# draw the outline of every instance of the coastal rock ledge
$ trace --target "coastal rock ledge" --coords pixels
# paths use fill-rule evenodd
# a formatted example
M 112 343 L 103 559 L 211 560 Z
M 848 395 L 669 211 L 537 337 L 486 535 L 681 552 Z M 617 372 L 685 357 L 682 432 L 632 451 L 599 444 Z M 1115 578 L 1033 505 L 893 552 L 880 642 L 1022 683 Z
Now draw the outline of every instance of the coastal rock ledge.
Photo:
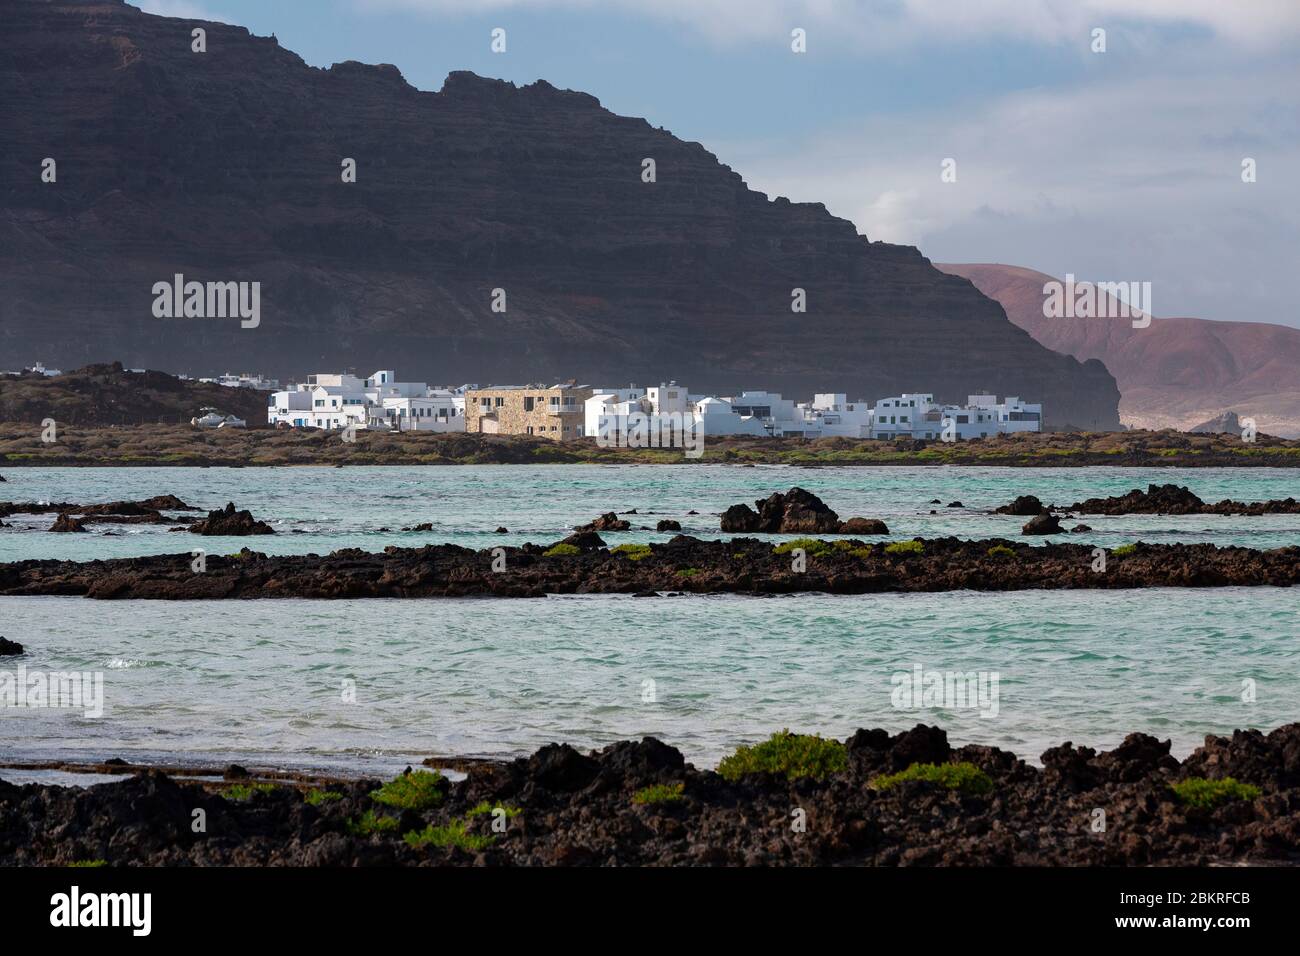
M 637 594 L 664 592 L 767 594 L 818 592 L 842 594 L 960 590 L 1095 589 L 1167 587 L 1288 586 L 1300 584 L 1300 546 L 1263 550 L 1207 544 L 1139 544 L 1111 554 L 1105 571 L 1095 572 L 1092 545 L 1051 543 L 1039 546 L 1003 539 L 968 541 L 951 537 L 875 544 L 851 538 L 829 541 L 809 538 L 798 543 L 807 560 L 794 562 L 788 544 L 774 546 L 756 538 L 706 541 L 679 534 L 666 543 L 626 544 L 610 549 L 595 532 L 578 532 L 556 546 L 527 545 L 477 551 L 449 544 L 409 548 L 387 547 L 382 554 L 347 548 L 327 555 L 268 555 L 245 549 L 234 555 L 208 555 L 205 572 L 195 573 L 189 553 L 81 562 L 36 559 L 0 565 L 0 595 L 80 595 L 103 599 L 454 597 L 474 596 L 523 597 L 586 593 Z
M 1263 733 L 1255 729 L 1209 738 L 1183 762 L 1172 757 L 1170 741 L 1135 732 L 1108 753 L 1066 743 L 1043 752 L 1039 767 L 995 746 L 952 746 L 944 730 L 922 724 L 901 733 L 862 728 L 844 741 L 808 737 L 825 761 L 793 767 L 787 774 L 747 772 L 746 765 L 723 761 L 718 772 L 694 768 L 677 750 L 656 739 L 623 740 L 586 754 L 566 744 L 549 744 L 527 758 L 470 764 L 465 779 L 419 778 L 428 798 L 419 808 L 396 811 L 375 798 L 378 780 L 300 783 L 248 784 L 248 777 L 181 783 L 155 770 L 138 770 L 129 779 L 88 788 L 6 784 L 0 767 L 0 866 L 63 865 L 90 860 L 125 865 L 360 866 L 427 865 L 554 866 L 613 865 L 1111 866 L 1284 864 L 1300 859 L 1300 723 Z M 1092 807 L 1106 807 L 1112 826 L 1102 835 L 1087 826 Z M 788 820 L 792 805 L 807 810 L 807 832 L 793 832 Z M 190 826 L 194 809 L 203 807 L 210 825 L 199 834 Z M 493 830 L 495 806 L 504 809 L 505 830 Z

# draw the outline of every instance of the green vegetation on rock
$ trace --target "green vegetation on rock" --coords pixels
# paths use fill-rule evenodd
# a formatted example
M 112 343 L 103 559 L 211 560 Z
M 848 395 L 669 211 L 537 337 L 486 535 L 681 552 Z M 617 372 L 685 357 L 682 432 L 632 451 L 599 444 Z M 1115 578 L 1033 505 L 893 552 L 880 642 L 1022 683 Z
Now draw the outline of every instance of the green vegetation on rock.
M 1171 785 L 1171 788 L 1182 804 L 1201 809 L 1210 809 L 1233 800 L 1252 800 L 1258 797 L 1262 791 L 1255 785 L 1241 783 L 1232 777 L 1214 780 L 1198 777 L 1194 777 Z
M 399 776 L 370 794 L 371 798 L 377 802 L 400 809 L 423 810 L 440 804 L 445 796 L 446 779 L 438 772 L 420 770 Z
M 783 775 L 792 780 L 807 777 L 820 780 L 833 773 L 843 771 L 847 765 L 847 752 L 842 742 L 813 735 L 797 735 L 784 730 L 757 744 L 742 746 L 720 762 L 716 772 L 725 779 L 734 781 L 748 773 L 768 772 Z
M 968 794 L 983 794 L 993 791 L 993 781 L 986 773 L 972 763 L 962 762 L 949 764 L 916 763 L 897 773 L 878 776 L 871 781 L 871 788 L 878 790 L 887 790 L 907 781 L 922 781 L 940 784 L 941 786 Z

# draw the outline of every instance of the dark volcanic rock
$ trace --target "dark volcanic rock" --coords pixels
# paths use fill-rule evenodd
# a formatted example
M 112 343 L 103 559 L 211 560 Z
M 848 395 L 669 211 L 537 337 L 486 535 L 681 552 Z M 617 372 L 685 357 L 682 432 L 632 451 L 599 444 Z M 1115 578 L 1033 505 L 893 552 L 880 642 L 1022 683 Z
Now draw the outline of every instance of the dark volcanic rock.
M 1035 516 L 1047 509 L 1037 497 L 1032 495 L 1018 496 L 1011 504 L 998 507 L 996 513 L 1020 516 Z
M 1057 517 L 1045 510 L 1028 521 L 1022 528 L 1022 535 L 1044 535 L 1060 533 L 1064 530 L 1061 526 Z
M 410 380 L 459 381 L 471 367 L 479 381 L 657 381 L 667 368 L 702 392 L 731 387 L 737 368 L 765 369 L 764 386 L 788 394 L 811 394 L 829 380 L 862 394 L 893 395 L 920 381 L 942 382 L 950 399 L 986 388 L 1041 400 L 1050 425 L 1076 422 L 1117 430 L 1119 389 L 1100 361 L 1081 362 L 1037 344 L 967 280 L 940 272 L 915 248 L 871 241 L 821 204 L 767 198 L 701 146 L 640 119 L 611 114 L 593 96 L 540 81 L 525 86 L 453 71 L 435 93 L 413 89 L 393 66 L 344 62 L 324 70 L 244 27 L 206 22 L 208 54 L 193 54 L 188 38 L 194 22 L 148 15 L 118 0 L 10 0 L 4 4 L 0 72 L 6 92 L 0 170 L 7 255 L 0 257 L 6 312 L 4 351 L 74 368 L 97 343 L 159 368 L 244 366 L 254 348 L 260 370 L 284 377 L 299 371 L 305 341 L 318 367 L 382 367 L 398 354 Z M 147 290 L 174 271 L 198 281 L 262 281 L 262 324 L 252 331 L 233 321 L 206 321 L 197 340 L 194 323 L 153 319 Z M 32 168 L 60 142 L 75 142 L 81 151 L 60 162 L 58 185 L 43 183 Z M 807 287 L 817 318 L 790 335 L 790 289 Z M 509 315 L 493 315 L 486 289 L 509 289 Z M 898 336 L 896 317 L 903 301 L 920 334 Z M 658 182 L 641 182 L 641 157 L 657 158 Z M 357 159 L 358 182 L 340 183 L 343 156 Z M 427 316 L 428 302 L 464 319 L 448 323 Z M 655 334 L 689 326 L 690 335 Z
M 743 504 L 730 506 L 721 516 L 721 531 L 732 533 L 838 533 L 841 523 L 836 513 L 827 506 L 815 495 L 801 488 L 793 487 L 786 493 L 774 493 L 766 499 L 755 502 L 756 511 Z
M 672 519 L 662 519 L 657 522 L 655 530 L 661 533 L 671 531 L 677 532 L 681 531 L 681 523 Z
M 368 865 L 611 866 L 686 865 L 1033 866 L 1232 866 L 1294 863 L 1300 853 L 1300 724 L 1290 724 L 1266 734 L 1253 730 L 1212 738 L 1180 764 L 1170 753 L 1169 742 L 1136 732 L 1109 753 L 1066 743 L 1043 752 L 1041 769 L 995 747 L 968 745 L 954 749 L 942 728 L 923 725 L 892 735 L 881 728 L 859 729 L 845 742 L 846 768 L 819 781 L 753 773 L 733 782 L 687 763 L 680 752 L 657 739 L 623 740 L 587 754 L 565 744 L 549 744 L 530 756 L 506 762 L 474 762 L 461 782 L 446 781 L 438 806 L 423 811 L 388 811 L 371 799 L 379 781 L 346 781 L 325 785 L 339 798 L 310 806 L 302 789 L 282 785 L 243 800 L 223 797 L 223 784 L 178 783 L 154 770 L 90 788 L 0 784 L 0 866 L 57 865 L 98 857 L 113 865 L 346 866 Z M 963 794 L 920 780 L 881 790 L 876 778 L 921 763 L 971 762 L 989 777 L 990 792 Z M 1261 794 L 1202 810 L 1182 804 L 1170 785 L 1191 777 L 1232 777 L 1259 787 Z M 480 849 L 407 845 L 405 832 L 453 823 L 484 840 Z M 348 825 L 367 810 L 392 817 L 399 826 L 373 835 L 355 835 Z M 1087 825 L 1094 807 L 1104 807 L 1119 826 L 1100 836 Z M 512 808 L 503 832 L 492 829 L 493 815 L 470 811 L 483 804 Z M 676 800 L 639 802 L 637 794 L 653 785 L 674 788 Z M 802 834 L 788 826 L 791 806 L 806 808 L 810 827 Z M 206 811 L 207 832 L 192 832 L 193 809 Z M 248 780 L 247 770 L 231 767 L 226 780 Z
M 858 517 L 854 517 L 841 522 L 838 531 L 844 534 L 871 535 L 881 535 L 890 534 L 887 525 L 881 519 L 870 519 Z
M 52 525 L 48 530 L 51 532 L 86 532 L 83 521 L 66 513 L 60 513 Z
M 606 543 L 595 531 L 587 531 L 579 531 L 565 538 L 561 543 L 569 544 L 586 551 L 606 548 Z
M 770 594 L 816 592 L 843 594 L 928 591 L 1300 585 L 1300 546 L 1261 550 L 1205 544 L 1141 545 L 1110 564 L 1105 574 L 1092 573 L 1092 545 L 1062 543 L 1030 548 L 1004 540 L 919 539 L 919 549 L 899 556 L 880 546 L 818 549 L 804 572 L 791 575 L 789 556 L 757 538 L 705 541 L 681 534 L 638 555 L 638 559 L 606 550 L 600 536 L 588 531 L 565 539 L 580 550 L 572 556 L 542 559 L 545 546 L 506 547 L 506 570 L 494 569 L 497 548 L 476 551 L 450 544 L 409 548 L 387 547 L 382 554 L 347 548 L 328 555 L 267 556 L 245 549 L 235 556 L 209 555 L 205 574 L 194 574 L 188 553 L 83 562 L 36 560 L 0 564 L 0 595 L 57 594 L 119 599 L 446 597 L 539 597 L 547 594 L 672 592 Z
M 240 536 L 274 534 L 274 530 L 265 523 L 254 519 L 248 510 L 237 511 L 233 503 L 228 503 L 225 508 L 209 512 L 208 517 L 191 525 L 188 530 L 193 533 L 210 536 L 227 535 L 235 535 Z
M 0 636 L 0 656 L 16 656 L 24 653 L 23 645 Z
M 1300 514 L 1300 502 L 1293 498 L 1260 502 L 1239 502 L 1226 499 L 1214 504 L 1206 503 L 1187 488 L 1170 483 L 1162 485 L 1150 484 L 1146 492 L 1134 489 L 1122 496 L 1089 499 L 1070 505 L 1070 510 L 1091 514 L 1119 515 L 1134 514 L 1166 514 L 1170 515 L 1209 514 L 1254 516 L 1279 513 Z
M 745 504 L 737 504 L 729 507 L 721 514 L 720 529 L 727 533 L 752 533 L 762 531 L 762 520 L 757 511 Z
M 593 521 L 587 524 L 575 527 L 575 532 L 623 531 L 631 529 L 630 522 L 619 518 L 615 512 L 606 512 Z

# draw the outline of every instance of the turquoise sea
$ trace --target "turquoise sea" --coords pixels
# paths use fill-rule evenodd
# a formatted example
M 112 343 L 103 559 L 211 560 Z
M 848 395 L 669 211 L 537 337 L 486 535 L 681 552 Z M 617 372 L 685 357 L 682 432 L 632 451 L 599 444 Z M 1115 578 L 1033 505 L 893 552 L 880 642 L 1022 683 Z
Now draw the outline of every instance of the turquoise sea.
M 944 725 L 955 743 L 994 743 L 1035 761 L 1044 748 L 1064 741 L 1109 748 L 1136 729 L 1173 739 L 1175 754 L 1187 754 L 1207 734 L 1300 721 L 1300 594 L 1288 588 L 777 597 L 698 596 L 645 599 L 617 596 L 402 601 L 96 602 L 78 598 L 0 598 L 0 633 L 27 645 L 26 668 L 104 674 L 105 714 L 95 719 L 67 710 L 0 708 L 0 759 L 128 760 L 209 763 L 228 761 L 381 775 L 431 755 L 520 755 L 552 740 L 588 747 L 650 733 L 676 745 L 698 766 L 782 727 L 843 736 L 862 726 L 901 730 L 920 722 Z M 173 493 L 206 509 L 233 501 L 283 532 L 274 537 L 205 539 L 148 526 L 106 526 L 86 536 L 47 534 L 48 518 L 14 517 L 0 533 L 0 560 L 107 557 L 207 549 L 300 553 L 451 541 L 468 546 L 552 541 L 603 511 L 637 509 L 634 526 L 671 516 L 697 536 L 717 536 L 718 511 L 800 484 L 845 516 L 881 517 L 896 538 L 943 535 L 1016 537 L 1023 520 L 989 513 L 1024 492 L 1058 504 L 1173 480 L 1208 500 L 1300 497 L 1300 472 L 1268 469 L 1119 469 L 797 468 L 702 466 L 497 466 L 485 467 L 210 469 L 7 469 L 0 499 L 91 502 Z M 1198 541 L 1266 548 L 1300 544 L 1300 517 L 1086 517 L 1094 532 L 1067 537 L 1111 547 L 1131 541 Z M 892 678 L 919 665 L 927 670 L 998 674 L 996 714 L 964 708 L 896 708 Z M 668 538 L 636 530 L 607 536 L 611 542 Z M 399 528 L 431 521 L 433 532 L 401 532 Z

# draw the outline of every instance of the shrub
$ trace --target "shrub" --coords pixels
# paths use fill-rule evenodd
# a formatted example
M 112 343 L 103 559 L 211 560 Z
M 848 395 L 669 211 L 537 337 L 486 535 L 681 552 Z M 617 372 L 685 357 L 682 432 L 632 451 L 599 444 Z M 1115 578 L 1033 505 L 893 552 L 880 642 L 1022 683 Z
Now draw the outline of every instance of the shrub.
M 543 556 L 549 557 L 558 556 L 573 556 L 581 553 L 581 549 L 572 544 L 562 542 L 556 544 L 544 552 Z
M 1130 543 L 1116 547 L 1112 552 L 1113 555 L 1121 557 L 1135 553 L 1137 549 L 1137 543 Z
M 788 554 L 797 549 L 803 549 L 807 555 L 815 556 L 826 552 L 830 547 L 827 542 L 819 539 L 807 538 L 799 538 L 777 545 L 774 550 L 774 554 Z
M 887 790 L 905 781 L 917 780 L 935 783 L 968 794 L 984 794 L 993 790 L 993 781 L 987 774 L 972 763 L 961 762 L 948 764 L 916 763 L 897 773 L 878 776 L 871 781 L 871 786 L 878 790 Z
M 699 573 L 699 569 L 694 567 L 688 567 L 683 569 L 679 569 L 676 574 L 681 577 L 693 577 Z
M 486 814 L 490 814 L 499 809 L 503 811 L 507 819 L 512 819 L 520 815 L 523 811 L 519 808 L 507 805 L 494 804 L 490 804 L 486 801 L 483 801 L 478 804 L 466 812 L 466 819 Z
M 86 860 L 79 860 L 71 862 L 67 866 L 73 868 L 98 868 L 107 866 L 107 861 L 103 859 L 88 859 Z
M 423 831 L 411 831 L 403 835 L 403 840 L 409 845 L 416 848 L 430 846 L 443 848 L 448 847 L 457 847 L 468 850 L 479 850 L 491 845 L 495 841 L 495 837 L 468 833 L 465 822 L 458 820 L 453 820 L 444 826 L 428 825 Z
M 385 805 L 401 809 L 422 810 L 438 805 L 443 800 L 445 780 L 440 773 L 421 770 L 399 776 L 370 794 L 372 799 Z
M 250 799 L 257 793 L 269 793 L 275 789 L 275 785 L 270 783 L 254 783 L 252 784 L 234 784 L 226 790 L 224 795 L 227 800 L 238 801 L 246 801 Z
M 821 780 L 830 774 L 846 769 L 847 755 L 844 745 L 840 741 L 813 735 L 793 735 L 787 729 L 756 745 L 739 747 L 733 754 L 723 759 L 716 770 L 725 780 L 736 780 L 748 773 L 766 772 L 782 774 L 791 780 L 807 777 Z
M 342 799 L 343 794 L 333 791 L 328 791 L 317 789 L 312 789 L 307 792 L 304 799 L 307 804 L 314 806 L 320 806 L 328 802 L 336 801 Z
M 1210 809 L 1226 802 L 1237 799 L 1252 800 L 1260 795 L 1260 788 L 1250 784 L 1244 784 L 1231 777 L 1215 780 L 1196 777 L 1170 785 L 1179 801 L 1189 806 L 1201 809 Z
M 647 544 L 621 544 L 611 549 L 611 553 L 626 555 L 630 561 L 638 561 L 651 556 L 652 552 L 651 547 Z
M 632 797 L 634 804 L 649 805 L 681 801 L 683 797 L 684 783 L 679 782 L 674 784 L 659 784 L 650 786 L 637 791 Z
M 398 821 L 394 818 L 378 814 L 373 810 L 368 810 L 359 817 L 346 823 L 346 829 L 350 834 L 358 836 L 367 836 L 377 833 L 384 833 L 396 831 L 399 825 Z
M 901 555 L 914 554 L 921 554 L 924 550 L 923 542 L 915 540 L 891 542 L 884 548 L 887 554 Z
M 1015 552 L 1011 547 L 1004 545 L 996 545 L 988 549 L 988 556 L 996 558 L 1005 558 L 1014 557 Z

